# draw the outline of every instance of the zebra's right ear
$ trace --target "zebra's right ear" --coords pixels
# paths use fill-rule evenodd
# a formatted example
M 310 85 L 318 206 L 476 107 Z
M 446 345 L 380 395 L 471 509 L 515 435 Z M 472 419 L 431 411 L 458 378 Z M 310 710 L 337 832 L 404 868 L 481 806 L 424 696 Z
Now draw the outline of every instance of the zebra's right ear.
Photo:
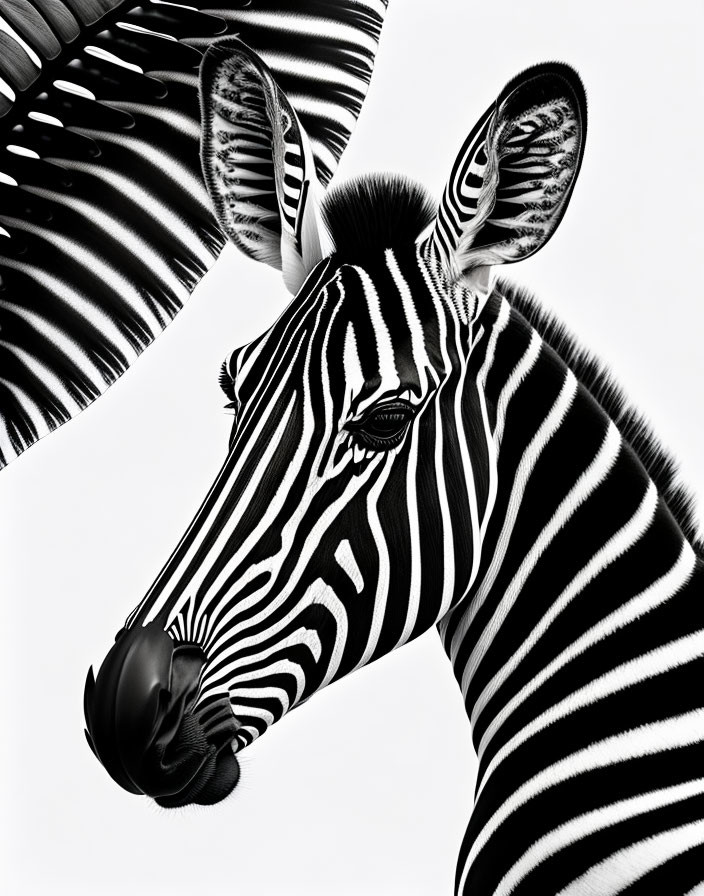
M 559 63 L 548 63 L 530 68 L 509 83 L 473 129 L 460 151 L 442 198 L 434 226 L 426 242 L 426 249 L 440 261 L 451 280 L 463 280 L 471 285 L 486 286 L 490 266 L 522 260 L 540 249 L 554 233 L 565 211 L 580 168 L 586 133 L 586 98 L 580 78 L 571 67 Z
M 201 156 L 204 177 L 220 226 L 243 252 L 282 271 L 287 288 L 295 295 L 309 273 L 326 254 L 327 236 L 320 220 L 319 209 L 323 188 L 318 179 L 310 141 L 292 105 L 259 55 L 239 40 L 230 38 L 212 45 L 203 58 L 200 75 L 202 133 Z

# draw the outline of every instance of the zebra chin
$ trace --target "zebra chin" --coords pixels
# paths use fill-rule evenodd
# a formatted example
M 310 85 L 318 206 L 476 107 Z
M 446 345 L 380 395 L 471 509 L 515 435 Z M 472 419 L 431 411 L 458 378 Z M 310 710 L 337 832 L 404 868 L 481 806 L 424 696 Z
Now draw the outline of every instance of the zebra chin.
M 224 695 L 200 707 L 195 706 L 201 674 L 206 658 L 202 650 L 194 645 L 176 644 L 156 622 L 145 626 L 121 631 L 100 668 L 96 679 L 89 669 L 84 696 L 87 740 L 94 753 L 113 779 L 128 792 L 151 796 L 161 806 L 168 808 L 193 804 L 212 805 L 230 794 L 238 782 L 240 771 L 232 746 L 239 725 L 232 712 L 228 698 Z

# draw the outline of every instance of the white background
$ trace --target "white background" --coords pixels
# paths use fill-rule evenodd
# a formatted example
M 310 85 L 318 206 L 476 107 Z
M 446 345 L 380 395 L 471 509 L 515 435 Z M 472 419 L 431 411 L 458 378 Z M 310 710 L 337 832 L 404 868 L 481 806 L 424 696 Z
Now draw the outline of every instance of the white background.
M 244 754 L 242 785 L 217 807 L 166 812 L 119 789 L 95 761 L 83 739 L 82 692 L 88 664 L 100 662 L 124 618 L 141 597 L 190 520 L 224 456 L 229 425 L 216 377 L 226 352 L 261 333 L 283 307 L 286 295 L 280 276 L 228 250 L 174 324 L 105 397 L 74 421 L 29 451 L 0 475 L 0 726 L 0 890 L 4 894 L 135 894 L 250 893 L 256 896 L 450 894 L 458 848 L 471 807 L 473 763 L 468 727 L 450 669 L 434 632 L 322 693 L 276 726 Z M 589 134 L 581 177 L 560 230 L 545 250 L 510 273 L 531 288 L 605 358 L 681 460 L 685 480 L 703 494 L 704 416 L 701 399 L 704 316 L 701 311 L 703 94 L 702 3 L 670 0 L 487 2 L 392 0 L 369 98 L 338 174 L 342 177 L 373 170 L 400 170 L 424 182 L 438 195 L 465 134 L 507 80 L 527 65 L 546 59 L 565 60 L 581 71 L 589 96 Z

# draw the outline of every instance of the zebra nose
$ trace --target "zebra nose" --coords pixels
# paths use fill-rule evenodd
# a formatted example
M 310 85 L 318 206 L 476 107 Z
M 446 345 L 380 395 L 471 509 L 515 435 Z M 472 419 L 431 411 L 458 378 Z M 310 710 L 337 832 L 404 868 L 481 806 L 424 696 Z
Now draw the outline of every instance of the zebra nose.
M 177 645 L 157 623 L 150 623 L 145 626 L 123 631 L 107 655 L 95 680 L 91 667 L 86 683 L 84 702 L 88 741 L 94 753 L 117 783 L 131 793 L 144 793 L 174 805 L 197 800 L 188 797 L 194 782 L 208 770 L 207 778 L 212 777 L 217 751 L 209 742 L 197 720 L 190 710 L 196 698 L 200 676 L 206 658 L 202 650 L 193 646 Z M 219 762 L 220 768 L 231 769 L 232 763 Z

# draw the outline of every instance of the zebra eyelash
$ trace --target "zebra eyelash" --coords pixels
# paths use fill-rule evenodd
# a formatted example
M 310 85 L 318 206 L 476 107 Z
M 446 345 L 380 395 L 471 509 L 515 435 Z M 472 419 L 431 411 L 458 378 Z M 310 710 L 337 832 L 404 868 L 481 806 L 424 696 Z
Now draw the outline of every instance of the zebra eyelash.
M 230 401 L 226 408 L 239 404 L 235 391 L 235 381 L 229 371 L 229 359 L 227 359 L 221 364 L 218 380 L 219 386 Z
M 410 424 L 417 412 L 417 408 L 405 400 L 398 399 L 375 406 L 369 409 L 360 420 L 353 420 L 346 423 L 344 428 L 348 431 L 355 445 L 361 448 L 370 449 L 377 451 L 387 451 L 398 446 L 402 441 Z
M 229 371 L 229 358 L 222 363 L 220 370 L 218 380 L 221 389 L 229 400 L 224 406 L 225 415 L 233 417 L 233 423 L 230 438 L 230 447 L 233 443 L 235 434 L 237 428 L 240 409 L 240 402 L 235 392 L 235 381 Z

